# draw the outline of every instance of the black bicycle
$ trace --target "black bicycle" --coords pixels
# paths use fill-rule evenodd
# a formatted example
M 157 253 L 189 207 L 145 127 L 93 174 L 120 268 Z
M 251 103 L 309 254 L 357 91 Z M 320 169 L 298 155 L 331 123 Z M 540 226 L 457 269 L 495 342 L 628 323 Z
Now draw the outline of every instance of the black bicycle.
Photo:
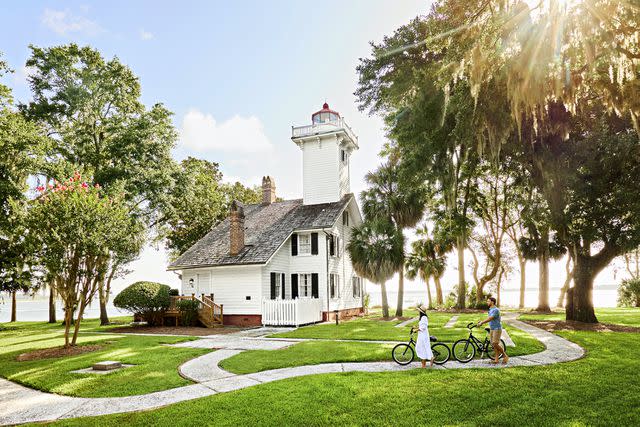
M 413 327 L 410 332 L 410 339 L 408 343 L 404 343 L 398 344 L 393 348 L 392 353 L 393 360 L 400 365 L 408 365 L 414 360 L 415 354 L 415 350 L 414 350 L 416 342 L 414 339 L 414 334 L 416 331 Z M 438 342 L 437 338 L 434 336 L 430 336 L 430 342 L 437 342 L 431 345 L 435 364 L 442 365 L 446 363 L 450 358 L 451 352 L 449 348 L 446 344 Z
M 473 335 L 473 330 L 478 324 L 470 323 L 466 326 L 470 330 L 468 339 L 461 339 L 455 342 L 452 348 L 454 358 L 461 363 L 467 363 L 475 357 L 477 351 L 479 352 L 481 357 L 485 354 L 492 359 L 495 358 L 495 352 L 487 334 L 485 337 L 484 341 L 481 341 Z M 506 352 L 506 343 L 502 338 L 500 342 L 505 353 L 501 354 L 500 359 Z M 491 328 L 485 328 L 488 334 Z

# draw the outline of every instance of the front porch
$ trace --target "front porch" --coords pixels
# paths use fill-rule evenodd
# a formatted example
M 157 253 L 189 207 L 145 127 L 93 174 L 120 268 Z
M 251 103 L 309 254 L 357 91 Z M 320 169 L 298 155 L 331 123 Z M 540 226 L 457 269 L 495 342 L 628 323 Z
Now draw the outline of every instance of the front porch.
M 170 306 L 163 315 L 162 320 L 162 325 L 164 327 L 167 319 L 174 319 L 174 325 L 178 326 L 183 313 L 178 309 L 178 302 L 182 300 L 190 300 L 198 302 L 198 321 L 204 326 L 208 328 L 222 327 L 224 322 L 223 304 L 218 304 L 214 302 L 214 294 L 207 295 L 203 294 L 199 296 L 192 294 L 189 296 L 171 296 Z

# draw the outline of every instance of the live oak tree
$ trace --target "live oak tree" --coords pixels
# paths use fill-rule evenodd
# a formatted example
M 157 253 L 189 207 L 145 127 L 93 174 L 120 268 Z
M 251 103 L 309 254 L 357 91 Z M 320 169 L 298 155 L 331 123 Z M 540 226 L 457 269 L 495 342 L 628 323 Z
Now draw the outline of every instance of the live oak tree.
M 25 115 L 43 127 L 52 142 L 46 152 L 39 173 L 45 184 L 55 179 L 62 180 L 75 170 L 79 170 L 93 182 L 98 183 L 107 192 L 122 193 L 133 215 L 139 217 L 152 229 L 158 222 L 158 209 L 166 202 L 169 190 L 172 186 L 176 166 L 170 154 L 177 136 L 171 121 L 172 114 L 160 103 L 147 108 L 140 100 L 141 92 L 139 80 L 131 70 L 116 58 L 106 60 L 96 49 L 69 44 L 47 48 L 31 47 L 31 55 L 26 64 L 33 70 L 28 79 L 34 100 L 20 106 Z M 110 278 L 120 274 L 135 254 L 126 257 L 102 259 L 108 270 L 99 283 L 101 322 L 108 323 L 106 308 L 110 291 Z
M 380 218 L 365 219 L 362 224 L 352 229 L 351 238 L 347 246 L 348 251 L 355 271 L 362 277 L 381 286 L 383 317 L 389 317 L 389 308 L 385 282 L 391 278 L 403 265 L 404 260 L 403 249 L 403 236 L 393 224 Z
M 33 261 L 24 239 L 24 210 L 26 201 L 27 177 L 35 170 L 34 161 L 43 145 L 43 138 L 37 126 L 27 120 L 14 108 L 11 90 L 6 86 L 0 83 L 0 292 L 8 292 L 11 296 L 11 320 L 16 321 L 16 293 L 32 291 L 37 285 L 33 279 Z M 11 71 L 6 63 L 0 59 L 0 77 Z
M 50 188 L 38 187 L 39 194 L 31 203 L 28 215 L 28 239 L 40 264 L 45 268 L 46 278 L 63 302 L 65 314 L 65 348 L 76 344 L 81 321 L 86 308 L 93 300 L 101 285 L 110 273 L 109 264 L 104 260 L 121 258 L 140 250 L 140 236 L 145 230 L 138 218 L 131 214 L 129 206 L 121 195 L 109 195 L 97 185 L 88 185 L 78 173 L 63 182 L 55 182 Z M 69 336 L 72 322 L 74 326 L 73 336 Z M 77 318 L 71 319 L 75 312 Z
M 362 106 L 384 116 L 391 136 L 397 141 L 402 161 L 418 165 L 442 178 L 449 174 L 434 166 L 435 151 L 424 148 L 437 147 L 434 136 L 440 132 L 440 144 L 454 147 L 445 158 L 458 167 L 473 165 L 473 156 L 456 158 L 457 152 L 477 153 L 479 158 L 495 160 L 506 145 L 523 148 L 522 164 L 529 169 L 531 183 L 549 206 L 549 225 L 573 254 L 574 263 L 574 287 L 568 292 L 567 319 L 596 322 L 591 297 L 594 276 L 615 256 L 630 250 L 636 242 L 635 208 L 629 176 L 636 172 L 637 157 L 628 154 L 624 160 L 624 171 L 617 167 L 614 174 L 602 168 L 620 154 L 614 147 L 634 154 L 638 132 L 637 60 L 640 56 L 638 43 L 640 10 L 632 5 L 611 0 L 566 2 L 542 1 L 529 6 L 527 2 L 488 0 L 446 0 L 436 4 L 428 16 L 414 20 L 373 48 L 373 57 L 361 60 L 358 94 Z M 594 163 L 594 156 L 600 163 L 599 169 Z M 605 118 L 605 126 L 596 118 Z M 590 191 L 586 191 L 585 182 L 589 182 Z M 586 206 L 583 212 L 574 206 Z
M 162 235 L 166 240 L 166 246 L 171 252 L 171 257 L 176 257 L 185 251 L 199 240 L 222 220 L 227 217 L 232 201 L 237 200 L 246 204 L 259 203 L 262 197 L 260 188 L 248 188 L 237 182 L 233 184 L 224 183 L 218 164 L 210 161 L 189 157 L 180 163 L 180 167 L 176 174 L 175 184 L 169 194 L 168 201 L 164 205 L 162 211 Z

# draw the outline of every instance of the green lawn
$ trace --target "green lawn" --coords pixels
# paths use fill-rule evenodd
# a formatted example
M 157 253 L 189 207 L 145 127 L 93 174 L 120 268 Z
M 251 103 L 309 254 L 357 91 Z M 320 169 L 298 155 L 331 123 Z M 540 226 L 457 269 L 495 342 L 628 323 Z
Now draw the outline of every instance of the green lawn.
M 394 327 L 401 321 L 381 321 L 375 313 L 374 315 L 343 322 L 338 325 L 332 324 L 313 325 L 289 332 L 273 335 L 278 337 L 330 339 L 351 339 L 393 341 L 389 344 L 358 342 L 345 342 L 327 341 L 305 342 L 284 349 L 272 351 L 246 351 L 221 362 L 221 367 L 231 372 L 242 374 L 286 367 L 338 362 L 391 361 L 391 350 L 397 341 L 408 341 L 410 326 L 399 328 Z M 460 314 L 453 328 L 442 328 L 454 314 L 437 312 L 430 314 L 430 333 L 450 345 L 458 339 L 468 337 L 468 330 L 465 326 L 470 322 L 479 320 L 484 315 L 471 313 Z M 527 333 L 515 328 L 508 326 L 506 327 L 516 346 L 507 348 L 509 355 L 530 354 L 544 350 L 544 345 Z M 474 334 L 481 339 L 486 335 L 483 329 L 475 329 Z
M 640 333 L 564 332 L 560 334 L 587 349 L 587 357 L 574 362 L 540 367 L 524 367 L 499 370 L 474 369 L 466 370 L 416 370 L 388 373 L 354 373 L 319 375 L 280 381 L 173 405 L 153 411 L 62 421 L 54 424 L 61 426 L 98 425 L 102 426 L 249 425 L 393 425 L 538 426 L 542 425 L 579 426 L 587 425 L 622 426 L 640 425 L 640 413 L 637 406 L 640 396 L 639 368 Z
M 596 308 L 595 310 L 598 320 L 603 323 L 620 324 L 620 325 L 640 327 L 640 308 Z M 558 311 L 551 314 L 532 314 L 526 313 L 518 318 L 522 320 L 565 320 L 565 315 L 564 311 Z
M 113 335 L 109 334 L 80 333 L 79 344 L 103 344 L 104 349 L 75 356 L 18 362 L 15 358 L 20 354 L 37 349 L 59 346 L 64 344 L 61 325 L 36 322 L 22 322 L 14 324 L 0 324 L 0 376 L 33 388 L 60 394 L 87 397 L 111 397 L 141 394 L 182 386 L 192 383 L 178 375 L 177 367 L 184 362 L 207 352 L 207 350 L 182 348 L 168 348 L 163 345 L 193 339 L 189 337 L 158 337 Z M 93 363 L 104 360 L 117 360 L 135 366 L 104 375 L 71 373 L 69 371 L 90 367 Z M 99 328 L 97 320 L 84 320 L 82 329 L 93 331 L 103 330 L 107 331 L 111 327 Z

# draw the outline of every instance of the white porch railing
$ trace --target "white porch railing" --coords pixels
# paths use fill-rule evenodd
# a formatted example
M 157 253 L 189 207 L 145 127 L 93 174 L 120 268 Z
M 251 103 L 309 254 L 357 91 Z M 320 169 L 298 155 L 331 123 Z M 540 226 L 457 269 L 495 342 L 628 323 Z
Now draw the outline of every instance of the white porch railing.
M 318 322 L 322 320 L 322 306 L 321 301 L 317 298 L 298 298 L 294 300 L 279 300 L 263 299 L 262 304 L 262 324 L 273 326 L 298 326 Z

